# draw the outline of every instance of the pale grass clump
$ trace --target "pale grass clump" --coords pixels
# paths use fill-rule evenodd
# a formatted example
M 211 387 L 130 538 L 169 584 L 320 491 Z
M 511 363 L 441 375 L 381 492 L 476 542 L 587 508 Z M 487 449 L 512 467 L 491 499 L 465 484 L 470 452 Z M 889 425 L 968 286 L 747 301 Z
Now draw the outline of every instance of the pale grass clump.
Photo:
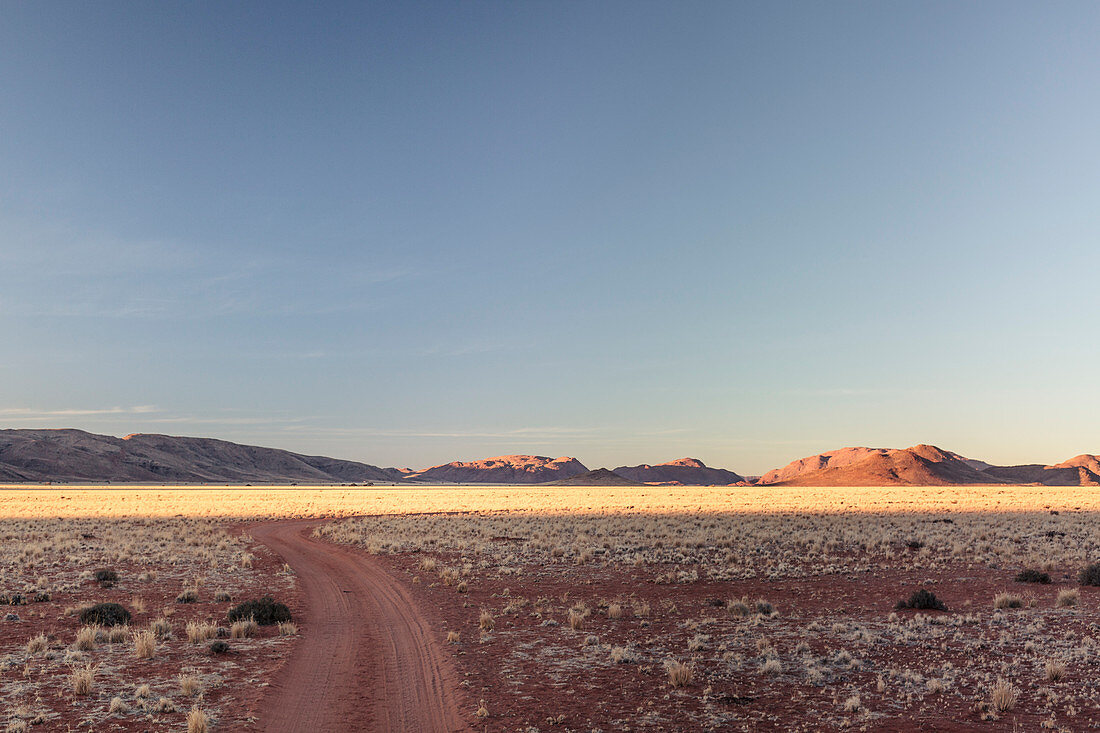
M 610 652 L 610 656 L 613 663 L 618 664 L 622 664 L 635 661 L 635 656 L 632 650 L 628 647 L 614 646 Z
M 110 626 L 107 630 L 108 641 L 113 644 L 118 643 L 124 643 L 130 639 L 130 627 L 127 625 Z
M 141 597 L 135 596 L 131 598 L 130 605 L 134 614 L 144 614 L 147 610 L 147 606 L 145 600 Z
M 254 618 L 250 617 L 249 618 L 240 620 L 233 622 L 230 628 L 230 636 L 235 639 L 246 638 L 251 638 L 258 631 L 259 627 Z
M 767 660 L 760 666 L 759 671 L 762 674 L 768 676 L 775 676 L 781 674 L 783 670 L 781 662 L 778 659 L 772 658 Z
M 997 712 L 1005 712 L 1014 708 L 1018 702 L 1020 690 L 1003 678 L 998 678 L 997 681 L 990 691 L 990 704 Z
M 157 637 L 150 629 L 133 633 L 134 652 L 137 658 L 144 659 L 149 659 L 154 657 L 156 652 L 156 645 Z
M 123 714 L 129 711 L 130 707 L 121 697 L 117 696 L 111 699 L 108 709 L 108 713 L 113 714 Z
M 161 714 L 176 712 L 177 709 L 174 703 L 168 698 L 162 696 L 153 707 L 153 711 Z
M 277 625 L 280 636 L 293 636 L 298 634 L 298 628 L 296 624 L 292 622 L 282 622 Z
M 188 733 L 207 733 L 209 723 L 209 719 L 206 713 L 195 705 L 187 714 L 187 729 Z
M 1060 608 L 1065 608 L 1077 606 L 1081 595 L 1077 589 L 1064 589 L 1058 592 L 1056 600 L 1056 606 Z
M 89 695 L 94 686 L 95 677 L 98 667 L 88 663 L 83 668 L 74 668 L 69 677 L 70 684 L 73 691 L 76 695 L 84 696 Z
M 146 684 L 142 684 L 136 688 L 135 693 L 135 697 L 139 699 L 144 699 L 149 698 L 152 694 L 150 685 Z
M 612 619 L 618 619 L 622 617 L 623 613 L 622 606 L 618 603 L 611 603 L 608 607 L 607 616 Z
M 100 629 L 97 625 L 85 626 L 78 630 L 73 645 L 74 650 L 87 651 L 93 650 L 96 646 L 96 640 L 99 633 Z
M 150 624 L 150 631 L 159 639 L 165 639 L 171 637 L 172 631 L 170 621 L 165 617 L 159 617 Z
M 211 623 L 205 622 L 191 621 L 187 623 L 185 630 L 188 641 L 193 644 L 202 643 L 217 636 L 217 626 Z
M 479 702 L 479 706 L 476 712 L 476 717 L 483 719 L 489 717 L 490 713 L 487 707 L 487 702 L 482 698 Z
M 852 695 L 845 700 L 842 707 L 845 712 L 853 713 L 858 712 L 861 706 L 861 700 L 859 695 Z
M 1016 594 L 1005 592 L 997 594 L 994 599 L 994 609 L 1009 609 L 1022 608 L 1024 604 L 1022 597 Z
M 242 568 L 249 569 L 253 568 L 255 557 L 256 556 L 249 552 L 244 552 L 241 556 L 240 564 Z
M 937 678 L 930 678 L 926 684 L 926 688 L 930 694 L 939 694 L 944 692 L 945 688 L 943 681 Z
M 575 609 L 570 609 L 568 613 L 568 624 L 571 629 L 576 630 L 584 630 L 585 614 Z
M 691 666 L 675 660 L 670 659 L 665 662 L 664 667 L 668 677 L 669 683 L 672 687 L 677 688 L 688 686 L 693 682 L 694 676 L 694 670 Z
M 39 634 L 36 636 L 31 638 L 26 645 L 26 653 L 29 655 L 34 655 L 45 651 L 48 647 L 48 640 L 45 634 Z
M 492 615 L 488 610 L 482 610 L 479 617 L 479 628 L 484 631 L 489 631 L 493 630 L 495 623 L 494 617 Z
M 456 589 L 457 593 L 463 594 L 467 593 L 469 587 L 467 581 L 462 581 L 457 584 Z
M 181 691 L 185 695 L 189 697 L 194 696 L 198 691 L 200 687 L 200 679 L 191 673 L 181 672 L 177 677 Z
M 1054 682 L 1062 680 L 1065 676 L 1066 672 L 1066 665 L 1060 661 L 1054 660 L 1048 660 L 1045 666 L 1045 678 L 1047 681 Z

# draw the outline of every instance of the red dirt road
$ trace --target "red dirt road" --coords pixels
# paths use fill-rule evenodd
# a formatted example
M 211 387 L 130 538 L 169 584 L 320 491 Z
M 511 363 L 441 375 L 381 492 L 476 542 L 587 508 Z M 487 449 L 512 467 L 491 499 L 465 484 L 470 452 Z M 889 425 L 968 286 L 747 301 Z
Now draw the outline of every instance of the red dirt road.
M 258 715 L 258 730 L 277 733 L 368 731 L 441 733 L 471 730 L 458 712 L 456 701 L 457 677 L 453 665 L 406 590 L 371 558 L 352 549 L 313 539 L 310 534 L 318 520 L 300 520 L 253 525 L 249 533 L 282 557 L 297 574 L 305 607 L 302 640 L 265 695 Z

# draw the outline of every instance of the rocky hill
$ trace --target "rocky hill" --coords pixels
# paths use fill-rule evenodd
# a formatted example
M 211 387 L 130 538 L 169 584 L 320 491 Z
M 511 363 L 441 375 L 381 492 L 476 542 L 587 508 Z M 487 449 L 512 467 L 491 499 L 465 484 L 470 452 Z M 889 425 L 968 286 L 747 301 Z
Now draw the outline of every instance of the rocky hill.
M 963 456 L 924 444 L 905 449 L 875 449 L 862 447 L 846 448 L 800 459 L 782 468 L 768 472 L 760 479 L 759 484 L 824 486 L 928 485 L 981 484 L 998 484 L 1011 482 L 992 473 L 975 468 Z
M 587 473 L 588 469 L 575 458 L 567 457 L 553 458 L 540 456 L 518 455 L 509 455 L 467 462 L 457 461 L 437 466 L 418 472 L 406 474 L 406 478 L 423 482 L 468 483 L 492 483 L 515 484 L 542 483 L 559 480 Z
M 135 434 L 120 438 L 72 430 L 32 430 L 0 430 L 0 480 L 12 482 L 75 481 L 147 482 L 322 483 L 400 481 L 404 475 L 396 469 L 385 469 L 367 464 L 324 457 L 303 455 L 277 449 L 244 445 L 208 438 L 178 437 L 154 434 Z
M 592 471 L 556 481 L 548 482 L 548 485 L 579 486 L 638 486 L 639 482 L 632 480 L 605 468 L 600 468 Z
M 744 477 L 732 471 L 708 467 L 701 461 L 694 458 L 683 458 L 673 461 L 657 465 L 643 464 L 636 466 L 624 466 L 613 469 L 615 473 L 639 483 L 670 483 L 686 485 L 729 485 L 745 482 Z

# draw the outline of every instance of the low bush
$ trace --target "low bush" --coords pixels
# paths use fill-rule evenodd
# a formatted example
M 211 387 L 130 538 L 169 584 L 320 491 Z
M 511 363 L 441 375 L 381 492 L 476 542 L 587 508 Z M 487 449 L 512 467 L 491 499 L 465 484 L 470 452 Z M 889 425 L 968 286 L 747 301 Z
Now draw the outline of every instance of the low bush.
M 259 625 L 264 626 L 274 625 L 287 622 L 292 620 L 291 613 L 286 605 L 273 600 L 269 595 L 258 600 L 252 600 L 246 601 L 232 608 L 227 614 L 229 621 L 233 622 L 246 619 L 250 617 Z
M 131 620 L 131 613 L 118 603 L 101 603 L 81 610 L 79 618 L 81 622 L 86 625 L 112 626 L 129 624 Z
M 119 579 L 117 571 L 112 568 L 101 568 L 94 571 L 94 579 L 102 585 L 110 585 L 116 583 Z
M 209 648 L 211 655 L 219 655 L 228 653 L 230 650 L 230 646 L 227 641 L 217 640 L 212 643 Z
M 1051 578 L 1049 574 L 1032 569 L 1024 569 L 1015 576 L 1015 582 L 1028 583 L 1051 584 Z
M 1093 563 L 1081 569 L 1078 575 L 1078 580 L 1081 585 L 1092 586 L 1100 586 L 1100 563 Z
M 896 605 L 896 609 L 941 610 L 946 610 L 946 605 L 936 597 L 934 593 L 922 588 L 923 589 L 913 592 L 907 601 L 899 600 Z

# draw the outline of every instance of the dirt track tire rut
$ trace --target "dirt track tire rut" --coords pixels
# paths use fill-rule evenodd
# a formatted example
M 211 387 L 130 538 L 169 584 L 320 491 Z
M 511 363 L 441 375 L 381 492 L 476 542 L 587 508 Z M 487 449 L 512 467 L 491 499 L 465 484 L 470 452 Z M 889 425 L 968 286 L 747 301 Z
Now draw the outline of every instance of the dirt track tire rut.
M 376 560 L 352 549 L 311 538 L 316 519 L 258 524 L 249 530 L 254 538 L 274 550 L 296 572 L 305 607 L 303 635 L 292 655 L 266 692 L 259 712 L 257 729 L 273 733 L 331 733 L 355 731 L 390 733 L 454 733 L 471 730 L 458 712 L 456 701 L 457 677 L 450 659 L 405 589 Z

